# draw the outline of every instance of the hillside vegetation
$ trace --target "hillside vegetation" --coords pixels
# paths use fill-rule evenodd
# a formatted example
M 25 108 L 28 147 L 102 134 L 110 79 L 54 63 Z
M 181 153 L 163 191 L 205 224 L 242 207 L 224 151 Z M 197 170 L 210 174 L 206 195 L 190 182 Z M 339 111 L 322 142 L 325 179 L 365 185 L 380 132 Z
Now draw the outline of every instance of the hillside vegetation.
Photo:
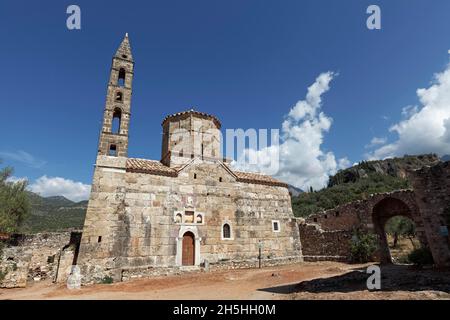
M 87 207 L 87 201 L 74 202 L 62 196 L 47 197 L 43 197 L 31 192 L 27 192 L 31 207 L 31 213 L 26 220 L 20 231 L 26 233 L 48 232 L 65 230 L 70 229 L 82 229 Z
M 371 194 L 389 192 L 394 190 L 410 188 L 409 181 L 408 183 L 406 171 L 417 169 L 423 166 L 434 164 L 440 160 L 434 153 L 429 155 L 409 156 L 384 160 L 370 161 L 364 161 L 350 168 L 340 171 L 335 175 L 330 177 L 328 187 L 318 191 L 304 193 L 292 198 L 292 205 L 295 216 L 302 217 L 325 210 L 334 208 L 339 205 L 358 200 L 366 199 Z

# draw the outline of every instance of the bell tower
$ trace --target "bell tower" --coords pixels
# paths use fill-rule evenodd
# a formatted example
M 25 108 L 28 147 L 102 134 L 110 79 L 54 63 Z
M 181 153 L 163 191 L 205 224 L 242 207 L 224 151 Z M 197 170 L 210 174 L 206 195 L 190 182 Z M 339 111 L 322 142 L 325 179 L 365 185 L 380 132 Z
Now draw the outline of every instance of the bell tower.
M 130 116 L 133 74 L 134 64 L 129 40 L 127 32 L 112 60 L 109 83 L 108 82 L 106 102 L 103 119 L 103 123 L 99 142 L 98 155 L 120 157 L 127 157 L 128 145 L 128 135 Z

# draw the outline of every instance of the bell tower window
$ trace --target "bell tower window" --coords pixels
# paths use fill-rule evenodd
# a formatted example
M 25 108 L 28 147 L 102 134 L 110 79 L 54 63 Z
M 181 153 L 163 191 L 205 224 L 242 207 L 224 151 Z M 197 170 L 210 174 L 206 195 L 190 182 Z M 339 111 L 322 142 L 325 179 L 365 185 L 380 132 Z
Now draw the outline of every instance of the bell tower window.
M 109 152 L 108 155 L 110 156 L 117 157 L 117 149 L 115 144 L 111 144 L 109 148 Z
M 125 80 L 126 72 L 124 68 L 120 68 L 118 78 L 118 86 L 123 87 L 125 84 Z
M 115 101 L 118 102 L 122 102 L 123 100 L 123 96 L 122 91 L 121 93 L 120 91 L 116 93 L 116 96 Z
M 121 133 L 120 132 L 121 122 L 122 119 L 121 118 L 122 111 L 118 108 L 117 107 L 114 111 L 113 115 L 112 124 L 112 133 L 117 134 Z

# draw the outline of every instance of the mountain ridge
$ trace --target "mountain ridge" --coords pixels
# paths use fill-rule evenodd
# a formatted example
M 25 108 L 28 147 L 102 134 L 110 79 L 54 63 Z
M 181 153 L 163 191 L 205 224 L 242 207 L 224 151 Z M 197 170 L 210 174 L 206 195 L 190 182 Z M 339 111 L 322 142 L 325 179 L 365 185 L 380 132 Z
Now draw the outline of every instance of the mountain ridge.
M 25 221 L 20 232 L 26 233 L 49 232 L 66 230 L 71 229 L 81 229 L 83 226 L 85 216 L 87 208 L 87 200 L 76 202 L 70 200 L 62 196 L 43 197 L 35 193 L 27 191 L 27 193 L 31 206 L 30 214 Z

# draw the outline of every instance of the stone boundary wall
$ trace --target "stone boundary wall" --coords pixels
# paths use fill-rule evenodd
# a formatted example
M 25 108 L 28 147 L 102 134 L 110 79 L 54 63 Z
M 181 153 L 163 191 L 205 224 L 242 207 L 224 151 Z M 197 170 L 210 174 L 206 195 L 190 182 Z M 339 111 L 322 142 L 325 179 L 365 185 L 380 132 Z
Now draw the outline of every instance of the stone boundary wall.
M 31 235 L 13 235 L 8 239 L 3 241 L 5 245 L 0 258 L 0 270 L 3 276 L 0 282 L 0 288 L 9 288 L 26 287 L 27 283 L 49 279 L 54 280 L 57 273 L 58 266 L 59 264 L 58 280 L 63 281 L 67 278 L 66 269 L 70 270 L 75 252 L 75 248 L 69 245 L 71 241 L 71 232 L 42 233 Z M 60 260 L 60 254 L 64 247 L 66 247 L 62 254 Z
M 316 224 L 308 224 L 302 219 L 298 219 L 298 221 L 303 257 L 304 261 L 333 261 L 346 262 L 350 261 L 350 243 L 352 235 L 352 232 L 347 230 L 338 230 L 326 231 L 320 228 L 320 226 Z
M 378 249 L 376 255 L 382 263 L 391 262 L 391 257 L 384 228 L 385 224 L 390 218 L 400 215 L 409 218 L 415 223 L 417 236 L 422 246 L 430 249 L 436 266 L 441 267 L 450 267 L 450 239 L 449 235 L 450 223 L 450 162 L 441 162 L 432 166 L 426 166 L 418 170 L 408 172 L 408 178 L 412 185 L 414 190 L 399 190 L 387 193 L 373 194 L 365 199 L 345 204 L 310 216 L 305 219 L 297 219 L 299 227 L 302 250 L 305 261 L 318 260 L 332 260 L 349 257 L 352 234 L 355 229 L 364 230 L 376 234 L 378 238 Z
M 374 207 L 384 199 L 389 198 L 401 200 L 409 206 L 412 210 L 417 211 L 417 206 L 415 203 L 415 193 L 408 189 L 378 194 L 371 194 L 366 200 L 360 200 L 344 204 L 332 209 L 327 210 L 311 215 L 306 218 L 297 218 L 297 223 L 299 227 L 300 239 L 302 246 L 302 253 L 305 261 L 330 261 L 351 262 L 351 241 L 353 233 L 355 229 L 364 229 L 370 232 L 376 232 L 373 217 L 373 213 Z
M 209 270 L 213 271 L 220 270 L 243 269 L 250 269 L 259 267 L 259 261 L 258 257 L 253 259 L 249 259 L 240 261 L 233 261 L 231 260 L 227 261 L 223 261 L 216 263 L 211 263 L 209 266 Z M 271 258 L 261 258 L 261 267 L 270 267 L 282 265 L 292 264 L 300 262 L 303 262 L 303 258 L 300 256 L 289 256 L 291 257 Z
M 373 227 L 372 214 L 374 206 L 382 200 L 386 198 L 392 198 L 401 200 L 411 208 L 416 208 L 415 195 L 413 191 L 408 189 L 378 194 L 371 194 L 366 200 L 359 200 L 338 206 L 338 207 L 320 212 L 309 216 L 304 221 L 309 224 L 318 224 L 324 231 L 347 230 L 351 230 L 357 226 L 362 226 L 372 230 Z

